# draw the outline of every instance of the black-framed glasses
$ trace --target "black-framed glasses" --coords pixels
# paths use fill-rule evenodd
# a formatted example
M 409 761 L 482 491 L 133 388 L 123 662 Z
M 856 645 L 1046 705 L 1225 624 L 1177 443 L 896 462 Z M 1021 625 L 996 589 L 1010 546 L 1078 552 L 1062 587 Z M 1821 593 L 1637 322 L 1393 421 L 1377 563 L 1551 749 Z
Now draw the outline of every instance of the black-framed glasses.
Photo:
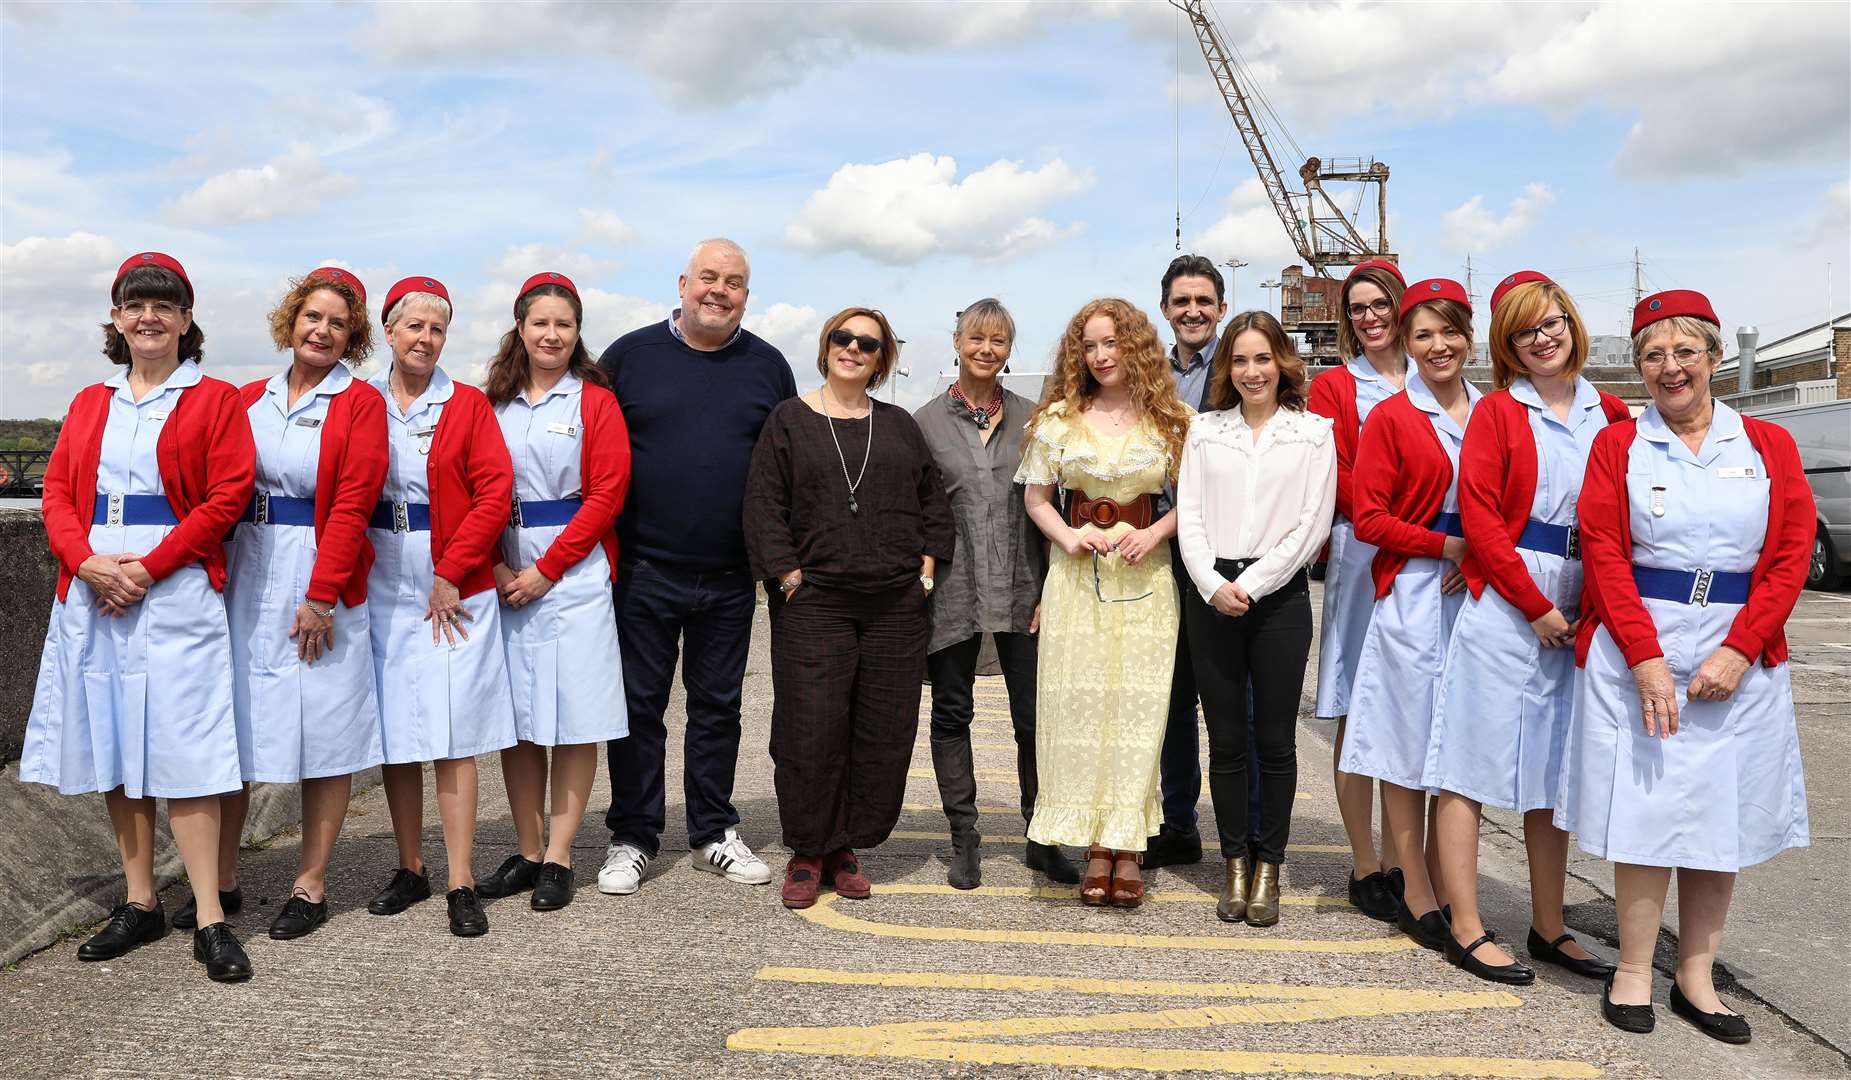
M 839 348 L 847 348 L 852 342 L 863 355 L 876 355 L 881 351 L 882 343 L 880 339 L 872 336 L 852 334 L 844 329 L 836 329 L 830 333 L 829 340 L 832 345 Z
M 1107 598 L 1103 596 L 1101 576 L 1099 567 L 1100 555 L 1096 548 L 1092 550 L 1092 567 L 1096 598 L 1101 602 L 1114 603 L 1134 602 L 1152 596 L 1154 592 L 1148 591 L 1140 596 Z
M 1566 315 L 1557 315 L 1545 320 L 1537 326 L 1516 331 L 1510 335 L 1509 340 L 1513 347 L 1520 349 L 1529 347 L 1534 343 L 1539 333 L 1546 335 L 1552 339 L 1559 339 L 1567 329 L 1570 321 Z
M 1359 320 L 1367 314 L 1373 314 L 1380 318 L 1387 318 L 1394 310 L 1394 306 L 1387 298 L 1379 298 L 1365 305 L 1361 303 L 1351 303 L 1346 310 L 1349 317 L 1354 320 Z

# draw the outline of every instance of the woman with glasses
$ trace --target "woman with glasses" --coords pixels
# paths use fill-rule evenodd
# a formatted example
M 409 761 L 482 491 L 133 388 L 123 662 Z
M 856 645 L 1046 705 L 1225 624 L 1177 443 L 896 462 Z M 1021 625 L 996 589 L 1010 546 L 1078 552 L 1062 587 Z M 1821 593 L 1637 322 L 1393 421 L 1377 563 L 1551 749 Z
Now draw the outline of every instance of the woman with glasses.
M 1448 644 L 1422 781 L 1427 790 L 1439 790 L 1434 823 L 1442 872 L 1452 909 L 1446 956 L 1454 964 L 1485 980 L 1520 985 L 1532 982 L 1535 973 L 1512 959 L 1481 922 L 1477 891 L 1479 824 L 1484 803 L 1522 813 L 1530 873 L 1532 917 L 1527 946 L 1531 959 L 1556 964 L 1585 977 L 1604 979 L 1614 969 L 1577 944 L 1562 922 L 1568 835 L 1552 825 L 1563 743 L 1573 702 L 1573 641 L 1584 585 L 1575 509 L 1592 441 L 1606 425 L 1629 417 L 1623 401 L 1597 391 L 1580 373 L 1587 356 L 1587 335 L 1571 297 L 1546 276 L 1528 269 L 1504 278 L 1492 293 L 1490 341 L 1495 391 L 1480 400 L 1460 451 L 1458 508 L 1469 552 L 1462 566 L 1469 592 Z
M 1178 544 L 1192 584 L 1181 599 L 1209 736 L 1209 780 L 1227 874 L 1216 912 L 1221 920 L 1268 927 L 1279 920 L 1279 881 L 1296 793 L 1295 731 L 1313 630 L 1307 571 L 1330 530 L 1335 498 L 1337 461 L 1330 420 L 1305 411 L 1305 368 L 1279 321 L 1262 311 L 1235 315 L 1223 332 L 1210 372 L 1208 411 L 1191 422 L 1177 487 Z M 1259 775 L 1258 867 L 1248 862 L 1248 771 Z M 1249 761 L 1249 729 L 1255 753 Z
M 1316 715 L 1337 720 L 1333 754 L 1337 803 L 1354 861 L 1347 885 L 1350 903 L 1365 914 L 1381 921 L 1394 922 L 1401 879 L 1391 838 L 1384 826 L 1380 859 L 1371 832 L 1376 785 L 1370 778 L 1352 775 L 1340 768 L 1351 689 L 1375 599 L 1369 566 L 1377 550 L 1354 535 L 1355 480 L 1362 427 L 1375 406 L 1404 388 L 1408 363 L 1399 332 L 1398 311 L 1406 282 L 1395 263 L 1372 259 L 1356 266 L 1345 280 L 1340 296 L 1339 346 L 1348 361 L 1311 381 L 1308 410 L 1333 420 L 1338 472 L 1335 515 L 1326 551 Z
M 81 961 L 110 961 L 163 936 L 168 926 L 154 877 L 156 798 L 167 798 L 170 830 L 197 897 L 193 955 L 217 982 L 250 978 L 249 958 L 224 919 L 219 885 L 220 796 L 240 790 L 239 750 L 233 700 L 231 647 L 221 591 L 227 578 L 223 539 L 250 501 L 255 470 L 251 429 L 235 387 L 200 374 L 204 334 L 193 321 L 194 289 L 177 259 L 146 251 L 123 262 L 112 283 L 102 352 L 123 371 L 78 393 L 68 410 L 43 481 L 43 519 L 59 575 L 19 764 L 19 779 L 52 786 L 64 794 L 103 793 L 121 856 L 127 895 L 100 930 L 77 948 Z
M 1427 794 L 1422 782 L 1437 687 L 1453 621 L 1460 610 L 1465 582 L 1459 565 L 1468 550 L 1458 518 L 1458 462 L 1466 428 L 1481 393 L 1463 377 L 1472 346 L 1471 307 L 1463 286 L 1448 279 L 1429 279 L 1410 286 L 1401 298 L 1400 335 L 1417 367 L 1404 390 L 1376 407 L 1364 428 L 1355 480 L 1356 535 L 1378 549 L 1371 566 L 1376 601 L 1358 663 L 1341 763 L 1342 770 L 1383 781 L 1386 825 L 1406 875 L 1396 923 L 1422 946 L 1438 951 L 1449 938 L 1436 853 L 1427 830 Z
M 820 334 L 817 367 L 824 380 L 819 389 L 778 405 L 767 419 L 753 453 L 744 502 L 745 539 L 755 577 L 765 582 L 770 614 L 774 702 L 770 748 L 784 841 L 791 851 L 781 894 L 786 908 L 810 908 L 824 884 L 846 899 L 867 898 L 872 888 L 855 852 L 884 842 L 899 818 L 916 731 L 928 640 L 927 608 L 939 563 L 952 558 L 955 528 L 931 450 L 906 410 L 870 397 L 897 365 L 899 342 L 883 313 L 852 306 L 829 318 Z
M 1784 626 L 1804 585 L 1816 523 L 1814 503 L 1794 441 L 1783 428 L 1739 414 L 1711 396 L 1711 379 L 1723 353 L 1720 322 L 1703 294 L 1677 289 L 1649 296 L 1635 308 L 1633 359 L 1652 403 L 1638 419 L 1607 426 L 1594 441 L 1577 506 L 1591 603 L 1583 612 L 1575 647 L 1582 670 L 1565 751 L 1555 825 L 1575 833 L 1584 853 L 1614 861 L 1620 960 L 1603 996 L 1603 1015 L 1615 1026 L 1634 1033 L 1653 1030 L 1653 959 L 1672 870 L 1678 883 L 1678 960 L 1669 1000 L 1673 1012 L 1720 1042 L 1747 1043 L 1751 1028 L 1718 998 L 1712 975 L 1738 871 L 1810 840 Z
M 1135 907 L 1142 902 L 1141 853 L 1162 823 L 1158 770 L 1178 631 L 1178 600 L 1166 542 L 1175 534 L 1175 512 L 1155 515 L 1155 497 L 1176 474 L 1192 413 L 1176 396 L 1165 357 L 1147 316 L 1122 299 L 1098 299 L 1083 306 L 1067 324 L 1040 404 L 1030 418 L 1024 457 L 1015 479 L 1024 485 L 1027 512 L 1059 554 L 1053 554 L 1043 589 L 1038 681 L 1037 746 L 1039 785 L 1029 836 L 1036 843 L 1088 847 L 1088 860 L 1080 896 L 1084 904 Z M 1057 488 L 1065 499 L 1065 513 L 1055 503 Z

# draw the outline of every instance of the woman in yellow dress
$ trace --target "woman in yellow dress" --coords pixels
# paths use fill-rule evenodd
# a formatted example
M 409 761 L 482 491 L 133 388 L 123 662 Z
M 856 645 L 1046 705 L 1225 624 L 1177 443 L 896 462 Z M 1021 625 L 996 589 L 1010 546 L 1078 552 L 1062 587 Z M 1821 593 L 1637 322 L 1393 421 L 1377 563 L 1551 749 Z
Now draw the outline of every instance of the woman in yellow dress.
M 1170 567 L 1174 511 L 1156 517 L 1156 497 L 1175 476 L 1191 412 L 1177 397 L 1156 335 L 1146 315 L 1122 299 L 1099 299 L 1086 304 L 1069 322 L 1059 347 L 1055 371 L 1030 422 L 1017 482 L 1026 484 L 1026 510 L 1055 549 L 1043 588 L 1036 744 L 1039 786 L 1029 837 L 1036 843 L 1088 846 L 1088 862 L 1080 896 L 1085 904 L 1136 907 L 1143 897 L 1139 855 L 1162 822 L 1158 775 L 1179 616 L 1178 596 Z

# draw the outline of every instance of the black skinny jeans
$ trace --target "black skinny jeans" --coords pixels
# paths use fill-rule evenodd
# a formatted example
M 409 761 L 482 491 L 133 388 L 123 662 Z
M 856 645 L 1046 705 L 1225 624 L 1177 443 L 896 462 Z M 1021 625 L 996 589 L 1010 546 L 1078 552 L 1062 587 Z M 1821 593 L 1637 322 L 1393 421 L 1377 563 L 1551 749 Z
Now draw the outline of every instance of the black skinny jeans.
M 1261 862 L 1283 863 L 1296 791 L 1296 721 L 1313 632 L 1306 573 L 1302 570 L 1277 591 L 1260 599 L 1241 617 L 1226 617 L 1206 603 L 1194 587 L 1184 588 L 1184 618 L 1209 738 L 1209 782 L 1223 858 L 1246 856 L 1249 831 L 1248 769 L 1257 768 L 1259 779 L 1258 851 Z M 1249 564 L 1250 560 L 1216 560 L 1215 570 L 1230 582 Z M 1252 705 L 1251 733 L 1257 762 L 1249 763 L 1249 688 Z
M 973 690 L 983 635 L 979 634 L 927 655 L 926 666 L 932 687 L 931 734 L 935 769 L 946 816 L 954 833 L 973 830 L 977 827 L 976 788 L 971 746 L 971 729 L 974 709 Z M 1037 666 L 1037 638 L 1027 634 L 1000 632 L 993 635 L 1007 693 L 1017 753 L 1017 767 L 1020 807 L 1025 825 L 1031 821 L 1038 783 L 1035 742 L 1035 718 Z

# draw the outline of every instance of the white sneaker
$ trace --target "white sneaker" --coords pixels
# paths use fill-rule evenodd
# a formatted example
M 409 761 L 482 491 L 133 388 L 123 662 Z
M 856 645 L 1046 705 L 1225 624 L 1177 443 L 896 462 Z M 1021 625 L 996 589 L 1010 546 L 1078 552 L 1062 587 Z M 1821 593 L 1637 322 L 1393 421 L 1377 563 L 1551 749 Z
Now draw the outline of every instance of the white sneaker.
M 636 892 L 652 857 L 632 844 L 612 843 L 608 849 L 606 858 L 598 875 L 598 885 L 600 892 L 611 895 L 628 895 Z
M 770 883 L 771 868 L 750 850 L 745 842 L 738 837 L 734 829 L 728 828 L 720 840 L 694 849 L 690 854 L 690 860 L 694 867 L 724 876 L 727 880 L 744 884 L 760 885 Z

